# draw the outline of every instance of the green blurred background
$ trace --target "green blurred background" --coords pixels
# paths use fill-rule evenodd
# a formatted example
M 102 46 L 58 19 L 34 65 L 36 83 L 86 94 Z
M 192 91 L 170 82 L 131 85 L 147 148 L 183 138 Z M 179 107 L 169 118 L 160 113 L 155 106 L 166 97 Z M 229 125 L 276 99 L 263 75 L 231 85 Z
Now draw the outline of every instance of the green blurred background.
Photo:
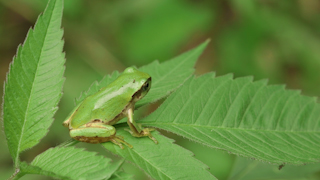
M 257 80 L 267 78 L 271 84 L 286 84 L 289 89 L 302 89 L 303 94 L 313 96 L 320 96 L 320 0 L 314 0 L 177 0 L 90 0 L 65 0 L 63 23 L 66 58 L 66 65 L 64 91 L 55 120 L 47 136 L 35 147 L 23 153 L 22 160 L 31 161 L 37 154 L 68 139 L 68 131 L 60 125 L 64 119 L 74 106 L 74 98 L 78 97 L 82 91 L 87 90 L 90 84 L 115 70 L 123 71 L 125 67 L 132 65 L 141 66 L 155 60 L 164 61 L 196 46 L 210 37 L 211 42 L 196 65 L 196 74 L 202 74 L 211 71 L 216 71 L 218 75 L 233 73 L 235 77 L 252 75 Z M 42 0 L 0 0 L 0 81 L 4 83 L 9 64 L 16 52 L 18 44 L 22 43 L 29 28 L 33 26 L 40 12 L 44 11 L 47 1 Z M 208 165 L 212 173 L 219 179 L 226 179 L 234 166 L 247 166 L 247 162 L 243 162 L 228 153 L 207 148 L 166 132 L 162 133 L 176 140 L 178 144 L 193 151 L 196 157 Z M 12 162 L 7 148 L 3 130 L 0 135 L 0 179 L 7 179 L 13 172 Z M 135 174 L 135 179 L 148 178 L 142 171 L 126 162 L 122 168 L 127 172 Z M 98 145 L 88 145 L 82 143 L 80 146 L 107 156 L 112 156 Z M 277 169 L 277 166 L 255 162 L 260 164 L 254 167 L 266 169 Z M 46 179 L 46 177 L 27 175 L 21 179 Z M 155 107 L 147 107 L 142 109 L 140 114 L 144 115 L 150 112 Z M 317 176 L 301 175 L 301 179 L 318 178 Z M 298 171 L 288 168 L 289 174 Z M 284 174 L 282 179 L 290 179 Z M 320 170 L 317 166 L 314 171 Z M 3 91 L 0 87 L 1 97 Z

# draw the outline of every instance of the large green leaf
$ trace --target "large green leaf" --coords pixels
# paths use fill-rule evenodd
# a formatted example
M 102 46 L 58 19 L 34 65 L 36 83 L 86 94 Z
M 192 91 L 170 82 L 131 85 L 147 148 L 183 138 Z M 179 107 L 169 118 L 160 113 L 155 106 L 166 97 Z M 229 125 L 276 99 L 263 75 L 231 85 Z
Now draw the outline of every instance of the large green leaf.
M 40 15 L 34 28 L 29 31 L 26 39 L 23 45 L 18 47 L 17 54 L 10 66 L 10 71 L 7 76 L 7 80 L 5 84 L 4 104 L 3 107 L 4 127 L 9 149 L 17 167 L 19 159 L 19 153 L 28 148 L 30 148 L 37 144 L 41 138 L 45 136 L 53 120 L 53 116 L 57 109 L 57 105 L 61 96 L 62 87 L 64 80 L 63 76 L 64 70 L 64 53 L 62 53 L 63 43 L 62 39 L 63 32 L 60 28 L 62 15 L 63 4 L 63 0 L 51 0 L 43 14 L 44 15 Z
M 194 158 L 192 152 L 189 151 L 177 145 L 173 144 L 173 140 L 167 138 L 161 135 L 156 131 L 152 132 L 152 134 L 159 142 L 159 144 L 155 144 L 153 141 L 146 137 L 141 138 L 137 138 L 132 136 L 121 128 L 117 128 L 117 135 L 123 136 L 125 141 L 133 145 L 133 149 L 126 147 L 122 149 L 110 142 L 102 143 L 103 147 L 104 147 L 114 153 L 121 156 L 137 165 L 147 173 L 153 178 L 158 180 L 169 179 L 191 179 L 189 180 L 198 179 L 217 179 L 207 171 L 207 166 L 198 160 Z
M 106 179 L 110 177 L 119 167 L 122 163 L 122 161 L 115 163 L 111 164 L 110 161 L 112 160 L 102 157 L 104 156 L 97 156 L 95 152 L 82 151 L 84 150 L 72 147 L 61 147 L 57 148 L 51 148 L 39 155 L 32 161 L 31 165 L 37 167 L 46 172 L 41 174 L 52 176 L 48 173 L 52 173 L 56 175 L 63 176 L 76 180 L 81 179 Z
M 138 69 L 144 72 L 149 73 L 152 78 L 152 87 L 149 93 L 141 100 L 137 103 L 136 107 L 139 107 L 145 104 L 149 103 L 154 102 L 169 95 L 173 91 L 181 85 L 187 78 L 191 76 L 194 71 L 193 67 L 209 41 L 209 39 L 197 47 L 172 59 L 160 64 L 156 61 Z M 91 85 L 90 89 L 86 92 L 78 99 L 76 101 L 77 104 L 82 101 L 86 97 L 95 93 L 101 88 L 106 86 L 114 80 L 119 76 L 119 72 L 115 72 L 111 75 L 106 77 L 98 83 L 96 82 Z
M 210 147 L 224 150 L 242 156 L 249 157 L 273 163 L 281 164 L 286 163 L 300 164 L 312 162 L 319 162 L 320 158 L 320 107 L 315 98 L 306 97 L 299 94 L 299 91 L 285 90 L 284 86 L 272 85 L 267 85 L 267 81 L 260 81 L 252 82 L 252 78 L 248 77 L 233 79 L 231 75 L 222 76 L 216 78 L 213 73 L 209 73 L 198 78 L 191 78 L 178 90 L 174 93 L 151 115 L 140 121 L 144 125 L 156 127 L 170 131 Z

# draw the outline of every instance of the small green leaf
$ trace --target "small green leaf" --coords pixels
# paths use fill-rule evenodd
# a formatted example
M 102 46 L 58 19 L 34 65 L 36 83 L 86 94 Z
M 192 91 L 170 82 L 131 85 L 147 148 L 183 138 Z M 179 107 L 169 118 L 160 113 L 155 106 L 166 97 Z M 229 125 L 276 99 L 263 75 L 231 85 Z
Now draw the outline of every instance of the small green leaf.
M 198 160 L 194 158 L 192 152 L 189 151 L 177 145 L 173 144 L 173 140 L 167 138 L 161 135 L 156 131 L 152 132 L 152 134 L 159 142 L 159 144 L 156 144 L 151 140 L 148 137 L 138 138 L 131 136 L 128 132 L 123 130 L 123 128 L 117 128 L 117 135 L 123 136 L 125 141 L 134 146 L 132 149 L 127 147 L 121 149 L 116 145 L 110 142 L 102 143 L 103 147 L 104 147 L 113 153 L 121 156 L 137 165 L 147 173 L 153 178 L 158 180 L 167 179 L 191 179 L 189 180 L 198 179 L 217 179 L 207 171 L 207 166 Z
M 53 120 L 53 116 L 57 109 L 57 105 L 62 94 L 62 87 L 64 80 L 63 76 L 64 70 L 64 53 L 62 53 L 63 45 L 61 23 L 63 4 L 63 0 L 51 0 L 43 14 L 44 15 L 40 15 L 34 28 L 29 31 L 23 46 L 18 46 L 17 54 L 10 66 L 10 70 L 7 76 L 7 80 L 5 84 L 4 93 L 3 115 L 4 119 L 4 128 L 10 152 L 14 160 L 16 166 L 18 166 L 19 158 L 19 154 L 26 149 L 30 148 L 37 144 L 41 138 L 45 136 Z
M 266 81 L 260 81 L 252 82 L 252 78 L 248 77 L 233 79 L 231 75 L 222 76 L 216 78 L 213 73 L 209 73 L 198 78 L 190 78 L 180 89 L 176 91 L 152 114 L 139 122 L 147 126 L 156 127 L 167 130 L 210 147 L 224 150 L 239 155 L 278 164 L 289 163 L 296 164 L 300 164 L 320 161 L 320 107 L 315 98 L 306 97 L 299 94 L 299 91 L 285 90 L 283 86 L 273 85 L 267 85 Z
M 152 78 L 152 85 L 150 90 L 148 94 L 142 99 L 136 103 L 136 106 L 139 107 L 149 103 L 151 103 L 168 96 L 171 93 L 181 85 L 193 74 L 194 70 L 194 66 L 197 60 L 209 42 L 209 39 L 195 48 L 176 57 L 161 64 L 156 61 L 148 65 L 139 68 L 140 70 L 149 74 Z
M 181 55 L 170 60 L 160 64 L 156 61 L 148 65 L 144 66 L 138 69 L 144 72 L 149 73 L 152 78 L 152 87 L 149 93 L 141 100 L 135 104 L 137 108 L 146 104 L 154 102 L 167 96 L 182 84 L 187 78 L 191 76 L 194 71 L 193 67 L 198 58 L 201 54 L 206 46 L 209 43 L 209 39 L 197 47 Z M 116 79 L 119 74 L 118 72 L 114 72 L 111 76 L 107 76 L 102 80 L 98 83 L 96 82 L 92 84 L 88 91 L 76 100 L 76 105 L 88 96 L 93 94 L 97 92 L 101 88 L 106 86 L 110 83 Z
M 118 163 L 111 164 L 110 162 L 111 160 L 106 158 L 102 156 L 97 156 L 95 152 L 84 151 L 84 149 L 80 149 L 72 147 L 61 147 L 57 148 L 51 148 L 36 157 L 31 163 L 31 165 L 40 168 L 45 171 L 56 174 L 60 176 L 65 176 L 75 180 L 82 179 L 103 179 L 108 178 L 118 169 L 122 162 Z

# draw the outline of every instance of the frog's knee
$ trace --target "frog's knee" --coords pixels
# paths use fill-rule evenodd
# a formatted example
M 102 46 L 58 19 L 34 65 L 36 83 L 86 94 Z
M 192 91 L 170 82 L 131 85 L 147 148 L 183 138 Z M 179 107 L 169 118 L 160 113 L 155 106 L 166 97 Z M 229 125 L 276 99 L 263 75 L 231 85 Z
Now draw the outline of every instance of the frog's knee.
M 69 121 L 70 123 L 69 119 L 63 122 L 63 126 L 69 128 Z

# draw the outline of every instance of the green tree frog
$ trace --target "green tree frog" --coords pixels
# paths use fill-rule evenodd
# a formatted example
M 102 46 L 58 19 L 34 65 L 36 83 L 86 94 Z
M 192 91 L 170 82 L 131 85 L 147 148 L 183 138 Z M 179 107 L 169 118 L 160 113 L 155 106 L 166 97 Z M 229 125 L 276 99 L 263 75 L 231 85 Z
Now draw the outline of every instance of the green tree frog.
M 142 137 L 147 136 L 157 144 L 159 142 L 150 133 L 155 129 L 151 128 L 142 128 L 141 125 L 136 123 L 133 118 L 133 114 L 135 103 L 145 96 L 151 88 L 151 77 L 146 73 L 139 71 L 133 67 L 128 67 L 117 79 L 105 87 L 100 89 L 97 93 L 89 96 L 76 106 L 74 109 L 63 123 L 65 127 L 69 128 L 69 132 L 71 137 L 79 141 L 91 143 L 100 143 L 110 141 L 114 143 L 123 149 L 122 143 L 131 148 L 133 147 L 123 140 L 122 136 L 116 136 L 116 130 L 112 125 L 116 124 L 120 120 L 125 117 L 128 117 L 128 124 L 131 130 L 125 129 L 129 131 L 133 137 Z

